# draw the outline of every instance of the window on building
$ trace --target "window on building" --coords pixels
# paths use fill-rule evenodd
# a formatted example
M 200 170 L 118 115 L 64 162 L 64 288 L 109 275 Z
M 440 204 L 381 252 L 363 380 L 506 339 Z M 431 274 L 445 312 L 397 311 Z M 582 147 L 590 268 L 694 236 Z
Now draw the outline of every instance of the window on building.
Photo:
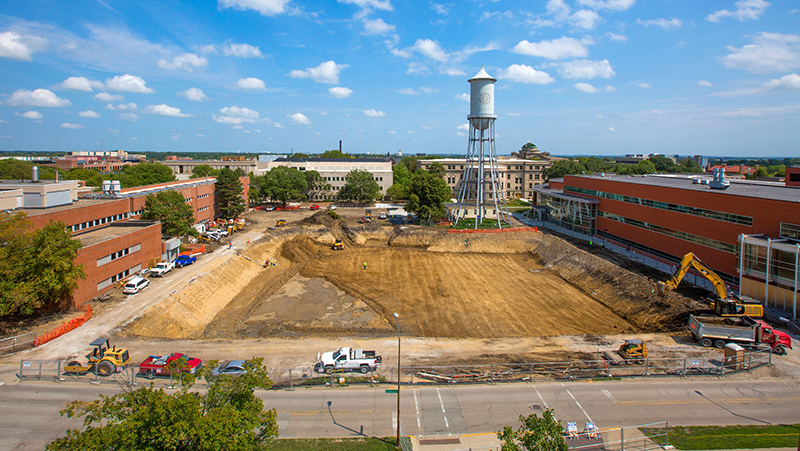
M 800 240 L 800 225 L 789 223 L 780 222 L 780 235 L 781 237 L 797 239 Z

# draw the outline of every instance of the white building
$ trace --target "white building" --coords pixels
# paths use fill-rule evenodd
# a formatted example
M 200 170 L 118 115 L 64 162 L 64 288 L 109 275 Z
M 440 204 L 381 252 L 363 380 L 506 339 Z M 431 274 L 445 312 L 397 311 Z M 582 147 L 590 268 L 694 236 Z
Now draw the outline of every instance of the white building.
M 347 175 L 353 170 L 363 170 L 369 172 L 380 188 L 381 196 L 385 196 L 389 187 L 393 186 L 393 175 L 392 168 L 395 160 L 387 158 L 328 159 L 324 158 L 279 158 L 273 161 L 267 162 L 264 172 L 275 167 L 280 166 L 295 168 L 302 172 L 309 171 L 316 171 L 332 186 L 330 191 L 315 195 L 309 200 L 318 201 L 334 197 L 345 184 Z M 262 171 L 256 175 L 263 175 Z

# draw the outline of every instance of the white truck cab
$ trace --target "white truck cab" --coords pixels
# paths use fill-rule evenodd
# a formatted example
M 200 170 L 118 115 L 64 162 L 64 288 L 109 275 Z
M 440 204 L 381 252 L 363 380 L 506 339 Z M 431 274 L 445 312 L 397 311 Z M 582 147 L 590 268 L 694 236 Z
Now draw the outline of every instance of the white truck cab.
M 358 371 L 365 373 L 376 370 L 382 360 L 381 356 L 377 356 L 375 351 L 368 351 L 346 347 L 341 347 L 337 351 L 321 353 L 318 357 L 318 361 L 315 365 L 315 371 L 319 372 L 344 371 Z

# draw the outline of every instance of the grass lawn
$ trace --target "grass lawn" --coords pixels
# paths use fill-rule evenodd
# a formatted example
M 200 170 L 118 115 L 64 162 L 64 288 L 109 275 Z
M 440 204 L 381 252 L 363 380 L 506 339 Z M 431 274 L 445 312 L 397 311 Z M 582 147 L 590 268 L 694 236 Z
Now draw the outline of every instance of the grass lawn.
M 269 441 L 268 448 L 271 451 L 380 451 L 395 450 L 395 441 L 394 437 L 382 439 L 370 437 L 371 438 L 333 439 L 277 439 Z
M 466 218 L 458 221 L 458 224 L 451 227 L 451 228 L 456 229 L 474 229 L 476 220 L 473 218 Z M 498 228 L 498 221 L 493 219 L 485 219 L 479 224 L 478 229 L 493 229 Z M 508 225 L 504 223 L 504 227 L 508 227 Z
M 800 433 L 800 423 L 791 425 L 735 426 L 721 427 L 717 426 L 677 427 L 670 427 L 669 434 L 669 443 L 677 449 L 686 450 L 702 450 L 768 448 L 798 447 L 798 437 Z M 639 428 L 646 435 L 660 434 L 664 432 L 663 428 Z M 658 443 L 663 444 L 663 437 L 653 438 Z

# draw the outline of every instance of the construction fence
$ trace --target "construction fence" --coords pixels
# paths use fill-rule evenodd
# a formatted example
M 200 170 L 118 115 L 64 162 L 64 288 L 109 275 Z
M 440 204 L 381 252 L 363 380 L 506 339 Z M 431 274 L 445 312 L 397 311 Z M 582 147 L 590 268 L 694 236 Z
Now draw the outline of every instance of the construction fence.
M 614 364 L 607 360 L 581 360 L 562 362 L 544 362 L 441 366 L 423 365 L 401 366 L 399 373 L 399 383 L 417 385 L 440 385 L 547 381 L 644 377 L 687 377 L 697 375 L 722 376 L 755 369 L 770 364 L 772 355 L 769 349 L 758 349 L 744 352 L 733 357 L 707 358 L 692 357 L 680 358 L 650 358 Z M 311 366 L 288 369 L 270 369 L 269 373 L 274 388 L 287 389 L 308 385 L 398 384 L 398 370 L 396 366 L 382 366 L 375 372 L 364 373 L 337 371 L 318 373 Z M 117 377 L 127 378 L 133 384 L 144 375 L 138 374 L 138 365 L 128 365 L 118 368 L 118 373 L 107 376 L 90 372 L 86 374 L 71 374 L 63 371 L 66 361 L 46 360 L 21 360 L 19 379 L 48 379 L 81 381 L 85 380 L 118 382 Z
M 93 313 L 90 305 L 88 303 L 83 307 L 84 313 L 77 317 L 72 319 L 56 328 L 50 332 L 36 337 L 34 346 L 40 346 L 82 325 L 92 317 Z
M 0 339 L 0 355 L 11 354 L 18 351 L 35 347 L 37 336 L 35 333 L 29 333 Z

